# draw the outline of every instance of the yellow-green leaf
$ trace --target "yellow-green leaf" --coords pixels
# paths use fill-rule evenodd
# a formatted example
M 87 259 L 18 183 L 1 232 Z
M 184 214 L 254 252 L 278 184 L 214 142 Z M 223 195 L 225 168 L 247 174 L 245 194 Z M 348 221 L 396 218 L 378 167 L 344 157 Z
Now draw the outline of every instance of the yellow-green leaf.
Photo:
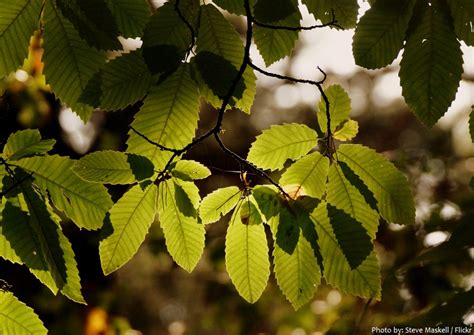
M 285 124 L 283 125 L 274 125 L 269 129 L 263 131 L 261 135 L 257 136 L 250 149 L 247 159 L 258 167 L 263 169 L 278 170 L 282 169 L 285 163 L 288 159 L 297 160 L 307 153 L 317 145 L 317 132 L 303 124 Z
M 99 250 L 103 272 L 107 275 L 115 271 L 121 267 L 134 256 L 143 242 L 151 224 L 153 223 L 156 211 L 157 188 L 154 184 L 150 184 L 144 191 L 139 184 L 133 187 L 125 193 L 123 197 L 114 205 L 110 211 L 110 226 L 105 225 L 102 233 L 104 237 L 100 243 Z

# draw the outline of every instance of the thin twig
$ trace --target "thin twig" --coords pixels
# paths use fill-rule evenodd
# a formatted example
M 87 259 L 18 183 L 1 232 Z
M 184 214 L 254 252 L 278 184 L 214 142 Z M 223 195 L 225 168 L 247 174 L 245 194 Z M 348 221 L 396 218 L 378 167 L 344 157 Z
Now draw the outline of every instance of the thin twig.
M 8 174 L 15 182 L 11 185 L 4 191 L 0 191 L 0 199 L 5 196 L 10 192 L 27 180 L 33 176 L 33 173 L 29 173 L 24 177 L 20 180 L 16 180 L 15 174 L 11 168 L 11 164 L 7 163 L 5 159 L 0 157 L 0 164 L 4 166 Z
M 372 302 L 372 298 L 371 298 L 367 300 L 367 301 L 364 305 L 364 307 L 355 325 L 355 333 L 356 335 L 359 334 L 360 330 L 360 327 L 363 321 L 363 320 L 367 314 L 368 308 L 371 302 Z
M 336 27 L 340 29 L 344 29 L 338 24 L 337 23 L 338 21 L 336 20 L 335 13 L 333 9 L 331 9 L 332 15 L 332 19 L 328 22 L 323 24 L 319 24 L 308 26 L 294 26 L 276 25 L 264 23 L 257 20 L 252 15 L 252 19 L 255 24 L 256 25 L 260 27 L 265 28 L 276 30 L 299 31 L 304 31 L 313 30 L 319 28 L 329 27 L 331 26 Z
M 189 54 L 193 50 L 195 43 L 196 35 L 194 30 L 191 24 L 185 17 L 181 11 L 179 7 L 180 0 L 176 0 L 175 5 L 175 9 L 178 15 L 183 22 L 188 28 L 190 32 L 191 36 L 191 43 L 190 43 L 188 48 L 185 53 L 186 57 L 186 59 L 188 58 Z
M 129 128 L 139 136 L 149 143 L 157 147 L 163 151 L 167 151 L 175 153 L 180 151 L 177 149 L 169 148 L 158 143 L 152 140 L 137 130 L 132 126 Z

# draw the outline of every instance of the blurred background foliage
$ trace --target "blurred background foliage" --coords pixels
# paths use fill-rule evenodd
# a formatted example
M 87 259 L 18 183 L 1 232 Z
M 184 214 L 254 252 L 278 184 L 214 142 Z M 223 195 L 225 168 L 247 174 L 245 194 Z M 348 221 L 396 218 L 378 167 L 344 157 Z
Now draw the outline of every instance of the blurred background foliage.
M 0 277 L 8 282 L 16 296 L 35 309 L 52 334 L 86 335 L 113 334 L 276 334 L 280 335 L 329 334 L 369 334 L 371 326 L 457 324 L 474 322 L 474 224 L 474 194 L 470 183 L 474 170 L 474 147 L 469 135 L 467 119 L 474 100 L 474 52 L 464 45 L 465 73 L 455 102 L 445 117 L 431 130 L 423 126 L 407 108 L 400 93 L 396 64 L 373 72 L 355 66 L 350 49 L 352 31 L 340 32 L 326 29 L 301 34 L 293 56 L 271 66 L 273 71 L 300 77 L 316 76 L 316 64 L 328 73 L 328 84 L 339 83 L 350 93 L 353 107 L 352 117 L 358 121 L 360 130 L 355 142 L 364 144 L 387 156 L 406 174 L 411 184 L 417 207 L 417 223 L 412 226 L 400 226 L 382 222 L 377 235 L 376 248 L 382 270 L 383 292 L 381 302 L 363 300 L 322 285 L 312 301 L 295 312 L 279 291 L 273 277 L 259 302 L 252 306 L 239 297 L 225 270 L 224 257 L 226 218 L 208 228 L 205 254 L 193 273 L 189 274 L 175 265 L 166 251 L 161 230 L 156 224 L 138 254 L 123 268 L 107 278 L 102 274 L 98 254 L 98 233 L 81 231 L 66 221 L 64 227 L 76 253 L 88 307 L 75 304 L 61 296 L 54 296 L 25 269 L 0 260 Z M 123 150 L 128 126 L 141 103 L 111 114 L 97 111 L 85 126 L 69 109 L 58 104 L 46 85 L 42 73 L 40 38 L 36 36 L 32 40 L 29 57 L 22 68 L 0 83 L 0 141 L 2 146 L 11 132 L 25 128 L 39 128 L 44 138 L 56 138 L 55 153 L 76 158 L 88 152 L 106 149 Z M 234 110 L 228 112 L 224 124 L 224 139 L 234 151 L 245 156 L 250 144 L 261 129 L 283 122 L 302 122 L 314 127 L 316 120 L 316 104 L 319 99 L 315 88 L 259 77 L 257 98 L 250 116 Z M 222 153 L 212 141 L 207 141 L 188 152 L 188 157 L 206 164 L 213 172 L 213 176 L 199 183 L 202 196 L 219 187 L 240 184 L 237 166 Z M 203 103 L 199 133 L 212 126 L 216 111 Z M 109 189 L 115 201 L 125 191 L 124 186 L 114 186 Z M 231 20 L 240 31 L 244 30 L 243 21 L 231 15 Z M 257 64 L 263 64 L 255 49 L 251 54 Z M 140 43 L 135 40 L 124 40 L 127 48 Z M 250 174 L 251 183 L 263 182 Z

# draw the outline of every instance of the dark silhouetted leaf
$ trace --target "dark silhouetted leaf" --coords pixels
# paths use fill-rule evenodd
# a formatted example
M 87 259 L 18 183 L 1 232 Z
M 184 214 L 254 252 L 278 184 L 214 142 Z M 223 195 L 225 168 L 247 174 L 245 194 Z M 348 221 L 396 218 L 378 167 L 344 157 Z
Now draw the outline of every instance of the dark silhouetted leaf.
M 222 98 L 227 94 L 239 70 L 230 62 L 223 57 L 211 52 L 204 51 L 199 53 L 195 58 L 198 70 L 208 87 L 212 90 L 214 94 L 220 98 Z M 245 88 L 244 81 L 242 77 L 237 84 L 233 92 L 233 96 L 237 99 L 241 99 Z

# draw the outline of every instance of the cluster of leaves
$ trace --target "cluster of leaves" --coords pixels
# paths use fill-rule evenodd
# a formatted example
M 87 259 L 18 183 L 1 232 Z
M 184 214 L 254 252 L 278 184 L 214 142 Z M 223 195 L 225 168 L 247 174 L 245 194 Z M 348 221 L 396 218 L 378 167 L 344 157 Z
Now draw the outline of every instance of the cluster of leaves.
M 103 272 L 109 275 L 131 259 L 143 242 L 151 224 L 158 218 L 170 256 L 185 270 L 192 271 L 201 257 L 205 243 L 205 225 L 219 220 L 222 215 L 232 212 L 226 239 L 226 264 L 231 279 L 240 294 L 250 302 L 256 301 L 265 289 L 270 272 L 269 247 L 264 223 L 268 225 L 272 238 L 273 270 L 282 292 L 297 309 L 311 298 L 322 279 L 345 292 L 363 297 L 381 299 L 380 274 L 373 244 L 380 216 L 391 223 L 408 224 L 414 222 L 414 207 L 407 180 L 390 162 L 370 149 L 357 144 L 343 144 L 336 148 L 334 140 L 347 141 L 357 134 L 358 124 L 349 118 L 351 100 L 340 86 L 331 86 L 322 92 L 321 82 L 309 82 L 319 88 L 323 96 L 317 115 L 318 132 L 303 124 L 275 125 L 258 136 L 245 160 L 227 149 L 219 137 L 221 121 L 228 106 L 249 114 L 256 91 L 255 70 L 268 74 L 251 63 L 249 51 L 253 40 L 267 66 L 291 54 L 297 40 L 301 15 L 296 0 L 275 1 L 267 0 L 214 0 L 216 5 L 232 13 L 247 16 L 247 36 L 245 46 L 236 30 L 214 4 L 202 4 L 197 0 L 167 2 L 152 14 L 146 1 L 122 0 L 22 0 L 2 1 L 0 12 L 0 78 L 16 70 L 27 56 L 29 40 L 36 30 L 41 29 L 45 79 L 54 94 L 86 121 L 94 109 L 117 110 L 143 100 L 143 105 L 134 117 L 125 152 L 106 151 L 94 152 L 78 160 L 48 154 L 55 140 L 43 140 L 37 130 L 20 131 L 10 135 L 1 155 L 0 174 L 1 201 L 0 256 L 12 262 L 26 265 L 33 274 L 54 293 L 60 292 L 75 302 L 85 303 L 73 250 L 61 227 L 61 221 L 70 220 L 80 228 L 91 230 L 101 229 L 100 256 Z M 401 74 L 405 97 L 419 117 L 428 124 L 434 123 L 448 106 L 456 90 L 451 81 L 459 81 L 460 65 L 445 66 L 446 59 L 459 59 L 458 42 L 449 29 L 452 19 L 441 10 L 444 2 L 406 1 L 402 7 L 389 0 L 378 0 L 362 19 L 354 40 L 354 53 L 358 62 L 369 67 L 382 67 L 392 61 L 408 36 Z M 229 187 L 216 190 L 202 199 L 194 180 L 207 178 L 211 172 L 200 163 L 182 158 L 188 149 L 213 134 L 222 149 L 245 167 L 268 179 L 272 185 Z M 302 0 L 312 14 L 327 25 L 344 29 L 355 27 L 358 7 L 355 0 Z M 1 327 L 21 327 L 32 312 L 9 293 L 0 294 L 1 317 L 15 320 L 16 324 Z M 195 138 L 201 98 L 219 109 L 216 126 L 199 138 Z M 458 36 L 471 42 L 462 25 L 472 7 L 467 0 L 452 0 L 450 4 Z M 141 48 L 108 61 L 106 51 L 123 49 L 118 37 L 141 37 L 143 44 Z M 105 185 L 131 185 L 117 202 L 113 203 Z M 427 46 L 423 67 L 410 55 L 419 43 Z M 265 171 L 282 170 L 290 161 L 277 184 Z M 431 82 L 440 78 L 449 84 L 444 90 Z M 455 57 L 440 57 L 441 52 L 456 53 Z M 426 90 L 418 94 L 419 80 Z M 322 152 L 314 150 L 321 143 Z M 419 99 L 407 98 L 416 93 Z
M 467 0 L 406 0 L 400 1 L 386 0 L 376 1 L 361 19 L 357 26 L 353 43 L 353 53 L 357 64 L 370 69 L 374 69 L 386 66 L 393 62 L 402 48 L 404 49 L 399 76 L 405 100 L 411 109 L 422 122 L 429 126 L 434 125 L 445 113 L 453 101 L 461 79 L 462 71 L 462 53 L 460 47 L 460 39 L 470 46 L 474 46 L 474 34 L 472 30 L 472 19 L 474 15 L 474 2 Z
M 290 197 L 286 198 L 272 185 L 239 188 L 234 186 L 216 190 L 202 200 L 194 180 L 209 177 L 210 171 L 198 162 L 187 160 L 175 161 L 165 174 L 158 172 L 150 159 L 135 154 L 111 151 L 94 152 L 76 161 L 47 153 L 53 146 L 55 140 L 42 140 L 37 130 L 18 131 L 9 137 L 2 154 L 2 192 L 0 238 L 0 256 L 12 262 L 26 265 L 32 273 L 54 293 L 59 292 L 77 302 L 84 303 L 80 288 L 79 274 L 71 245 L 61 230 L 61 217 L 71 219 L 79 228 L 92 229 L 101 228 L 100 257 L 104 275 L 113 272 L 129 261 L 138 250 L 157 215 L 165 237 L 167 248 L 173 259 L 185 270 L 192 271 L 204 251 L 205 225 L 217 221 L 224 215 L 233 211 L 226 237 L 226 263 L 229 274 L 240 295 L 250 302 L 255 302 L 265 289 L 270 272 L 269 248 L 263 223 L 268 223 L 273 237 L 273 255 L 275 276 L 282 291 L 296 309 L 311 299 L 322 277 L 330 284 L 346 292 L 363 297 L 380 298 L 380 274 L 372 243 L 376 233 L 380 216 L 391 222 L 408 224 L 414 221 L 414 206 L 406 179 L 392 164 L 368 148 L 358 145 L 341 145 L 334 154 L 333 160 L 313 150 L 317 144 L 317 132 L 302 124 L 273 126 L 257 137 L 248 154 L 249 161 L 262 169 L 281 170 L 288 159 L 296 161 L 287 168 L 279 181 Z M 340 86 L 330 86 L 326 92 L 333 107 L 331 111 L 336 136 L 343 140 L 356 135 L 354 121 L 349 119 L 350 99 Z M 113 205 L 103 184 L 131 185 L 128 191 Z M 321 102 L 321 116 L 325 105 Z

